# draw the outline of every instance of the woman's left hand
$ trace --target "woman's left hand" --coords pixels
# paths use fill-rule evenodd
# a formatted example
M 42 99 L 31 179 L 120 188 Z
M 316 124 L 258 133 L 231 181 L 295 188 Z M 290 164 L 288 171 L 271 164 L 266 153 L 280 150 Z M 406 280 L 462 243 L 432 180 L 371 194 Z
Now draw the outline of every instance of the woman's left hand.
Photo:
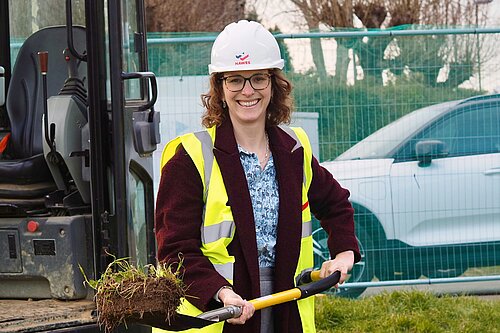
M 349 250 L 337 254 L 334 259 L 323 262 L 320 272 L 320 277 L 325 278 L 329 276 L 336 271 L 341 271 L 341 276 L 339 282 L 341 284 L 346 280 L 348 272 L 352 269 L 354 262 L 354 255 L 353 251 Z M 334 287 L 338 288 L 338 284 Z

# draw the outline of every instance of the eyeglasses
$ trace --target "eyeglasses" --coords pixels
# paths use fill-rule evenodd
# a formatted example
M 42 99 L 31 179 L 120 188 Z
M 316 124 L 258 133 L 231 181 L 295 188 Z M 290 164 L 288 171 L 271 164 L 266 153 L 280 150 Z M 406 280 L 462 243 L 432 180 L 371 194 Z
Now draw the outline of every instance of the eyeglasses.
M 247 78 L 240 75 L 236 75 L 224 77 L 221 80 L 225 81 L 226 86 L 229 91 L 233 92 L 237 92 L 242 91 L 244 87 L 248 80 L 251 86 L 254 90 L 261 90 L 265 89 L 269 86 L 271 75 L 269 74 L 263 74 L 259 73 L 251 76 Z

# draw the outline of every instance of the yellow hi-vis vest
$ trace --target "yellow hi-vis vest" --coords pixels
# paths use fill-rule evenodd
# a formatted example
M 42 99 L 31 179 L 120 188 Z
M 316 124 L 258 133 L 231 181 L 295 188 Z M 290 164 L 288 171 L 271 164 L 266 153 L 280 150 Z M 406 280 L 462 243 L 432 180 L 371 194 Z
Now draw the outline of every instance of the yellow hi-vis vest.
M 226 206 L 228 199 L 227 193 L 219 166 L 213 154 L 213 146 L 215 139 L 216 126 L 206 130 L 194 133 L 185 134 L 174 139 L 167 144 L 163 151 L 161 161 L 161 169 L 173 157 L 181 144 L 194 162 L 202 181 L 203 187 L 203 198 L 205 203 L 201 228 L 202 245 L 201 250 L 214 266 L 216 271 L 233 284 L 233 270 L 235 258 L 229 255 L 227 247 L 234 237 L 235 229 L 234 219 L 230 207 Z M 280 127 L 297 141 L 293 151 L 300 147 L 304 147 L 304 175 L 302 191 L 302 235 L 300 253 L 295 273 L 296 278 L 304 270 L 313 268 L 312 221 L 307 195 L 312 179 L 312 149 L 306 133 L 300 128 Z M 314 314 L 314 298 L 310 297 L 297 302 L 304 333 L 315 333 Z M 184 298 L 176 312 L 191 316 L 198 316 L 202 312 Z M 191 329 L 182 332 L 213 333 L 222 332 L 224 323 L 220 322 L 201 329 Z M 153 328 L 153 333 L 168 332 L 157 328 Z

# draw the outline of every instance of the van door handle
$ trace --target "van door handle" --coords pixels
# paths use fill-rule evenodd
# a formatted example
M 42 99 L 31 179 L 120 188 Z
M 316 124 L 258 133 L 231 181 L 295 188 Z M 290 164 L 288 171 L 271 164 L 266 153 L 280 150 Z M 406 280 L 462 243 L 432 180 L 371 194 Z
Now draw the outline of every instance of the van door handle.
M 500 167 L 494 167 L 496 168 L 492 168 L 487 170 L 482 173 L 487 176 L 490 175 L 499 175 L 500 173 Z

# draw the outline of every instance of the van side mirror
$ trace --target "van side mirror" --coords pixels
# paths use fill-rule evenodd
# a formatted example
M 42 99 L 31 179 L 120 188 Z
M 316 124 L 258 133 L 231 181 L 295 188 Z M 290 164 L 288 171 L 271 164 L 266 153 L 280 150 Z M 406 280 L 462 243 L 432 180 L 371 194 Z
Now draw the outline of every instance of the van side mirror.
M 426 167 L 430 165 L 433 158 L 440 158 L 448 156 L 448 151 L 447 147 L 445 143 L 439 140 L 428 140 L 426 141 L 420 141 L 416 143 L 416 155 L 419 162 L 419 167 Z
M 0 67 L 0 106 L 3 106 L 5 103 L 5 94 L 6 96 L 5 87 L 5 71 L 3 67 L 1 65 Z

